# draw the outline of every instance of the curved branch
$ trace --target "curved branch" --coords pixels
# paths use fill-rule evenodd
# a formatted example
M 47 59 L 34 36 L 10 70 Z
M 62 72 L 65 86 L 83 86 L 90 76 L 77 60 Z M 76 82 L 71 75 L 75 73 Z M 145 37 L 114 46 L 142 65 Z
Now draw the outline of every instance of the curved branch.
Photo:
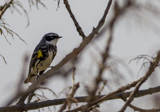
M 11 1 L 9 3 L 5 5 L 0 14 L 0 19 L 2 19 L 2 17 L 5 12 L 10 6 L 11 3 L 12 5 L 13 0 L 9 0 Z

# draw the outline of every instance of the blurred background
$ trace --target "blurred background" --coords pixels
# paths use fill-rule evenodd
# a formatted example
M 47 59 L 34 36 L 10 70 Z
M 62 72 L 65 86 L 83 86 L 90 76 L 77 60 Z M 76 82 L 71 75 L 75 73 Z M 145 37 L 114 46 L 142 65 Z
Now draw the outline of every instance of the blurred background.
M 17 12 L 16 10 L 8 9 L 3 16 L 3 20 L 7 23 L 9 28 L 16 32 L 25 42 L 21 41 L 17 36 L 12 37 L 6 34 L 8 42 L 6 40 L 3 35 L 0 35 L 0 54 L 4 56 L 7 62 L 7 65 L 0 56 L 0 100 L 1 98 L 0 106 L 3 106 L 13 95 L 16 89 L 18 80 L 20 79 L 25 55 L 29 56 L 30 58 L 34 49 L 41 39 L 43 35 L 49 32 L 54 32 L 62 36 L 57 45 L 58 49 L 57 55 L 51 65 L 54 66 L 64 58 L 66 54 L 70 53 L 74 48 L 78 46 L 82 39 L 77 32 L 73 22 L 68 13 L 62 1 L 61 0 L 58 8 L 58 2 L 53 0 L 41 1 L 45 4 L 46 8 L 39 4 L 37 8 L 36 5 L 30 6 L 28 0 L 24 0 L 22 4 L 28 13 L 28 19 L 23 11 Z M 112 67 L 112 71 L 106 71 L 103 75 L 107 82 L 101 94 L 105 94 L 133 81 L 144 75 L 148 65 L 142 68 L 143 60 L 140 61 L 134 60 L 130 63 L 130 61 L 140 55 L 144 55 L 155 56 L 160 47 L 160 28 L 159 24 L 160 14 L 160 10 L 158 7 L 160 3 L 158 0 L 151 1 L 145 0 L 137 0 L 137 7 L 132 7 L 117 21 L 114 29 L 113 40 L 111 47 L 111 57 L 109 62 Z M 92 84 L 95 77 L 98 65 L 101 59 L 100 53 L 102 53 L 108 37 L 108 33 L 107 32 L 98 39 L 94 39 L 80 55 L 80 60 L 76 67 L 75 81 L 80 83 L 80 87 L 74 96 L 80 96 L 87 95 L 86 87 L 92 87 Z M 98 23 L 103 14 L 104 10 L 107 6 L 108 0 L 68 0 L 69 3 L 76 18 L 86 35 L 88 35 Z M 60 98 L 65 97 L 69 90 L 69 87 L 72 86 L 72 75 L 65 77 L 57 76 L 50 78 L 48 84 L 45 86 L 52 89 L 58 96 L 55 96 L 48 92 L 45 92 L 50 99 Z M 142 97 L 134 100 L 132 103 L 144 108 L 158 108 L 158 103 L 155 103 L 155 97 L 157 97 L 158 93 L 154 94 L 156 95 Z M 100 111 L 105 112 L 115 112 L 119 110 L 124 103 L 122 100 L 113 100 L 111 101 L 107 101 L 99 107 Z M 159 68 L 143 85 L 140 89 L 145 89 L 159 85 Z M 113 15 L 113 9 L 112 7 L 106 19 L 106 25 Z M 119 0 L 120 7 L 121 5 L 122 7 L 125 0 Z M 1 0 L 0 5 L 2 5 L 8 0 Z M 127 107 L 127 112 L 134 111 Z M 30 86 L 23 84 L 24 88 Z M 27 73 L 25 73 L 25 74 L 27 78 Z

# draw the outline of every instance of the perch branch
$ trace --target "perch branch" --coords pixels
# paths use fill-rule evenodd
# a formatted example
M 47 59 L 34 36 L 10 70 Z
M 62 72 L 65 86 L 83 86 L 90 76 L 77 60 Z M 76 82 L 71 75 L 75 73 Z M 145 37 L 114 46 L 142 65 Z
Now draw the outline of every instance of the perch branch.
M 18 103 L 18 104 L 23 103 L 24 103 L 25 100 L 29 93 L 35 90 L 36 87 L 46 79 L 54 75 L 57 70 L 58 70 L 65 64 L 70 60 L 76 57 L 79 53 L 83 51 L 83 50 L 91 41 L 95 36 L 100 29 L 103 25 L 105 21 L 105 19 L 111 6 L 112 2 L 112 0 L 110 0 L 108 3 L 108 4 L 104 13 L 96 28 L 90 33 L 88 37 L 83 40 L 79 46 L 80 47 L 75 48 L 72 52 L 65 56 L 65 58 L 64 58 L 55 66 L 51 69 L 49 70 L 38 78 L 39 79 L 35 81 L 26 91 L 21 97 Z
M 5 112 L 7 109 L 7 112 L 12 112 L 26 110 L 30 110 L 46 107 L 55 105 L 59 105 L 64 104 L 65 101 L 66 103 L 67 98 L 60 98 L 62 99 L 47 100 L 48 101 L 38 102 L 32 103 L 21 105 L 15 105 L 6 107 L 2 107 L 0 108 L 0 112 Z M 135 97 L 137 98 L 140 97 L 153 94 L 159 92 L 160 92 L 160 86 L 158 86 L 156 87 L 147 89 L 138 91 Z M 121 92 L 111 95 L 105 99 L 102 100 L 104 101 L 118 99 L 124 99 L 128 98 L 131 93 L 132 92 Z M 77 100 L 75 101 L 76 100 L 71 100 L 71 103 L 77 103 L 88 102 L 88 97 L 90 96 L 84 96 L 80 97 L 75 97 L 73 98 Z M 93 100 L 100 99 L 106 96 L 107 95 L 103 95 L 99 96 L 95 96 Z M 72 110 L 71 112 L 73 112 Z

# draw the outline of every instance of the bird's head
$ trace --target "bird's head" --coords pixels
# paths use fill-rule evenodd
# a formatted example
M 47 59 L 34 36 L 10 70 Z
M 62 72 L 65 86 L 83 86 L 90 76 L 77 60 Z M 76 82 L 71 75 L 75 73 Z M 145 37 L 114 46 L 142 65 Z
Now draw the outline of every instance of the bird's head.
M 55 33 L 48 33 L 44 35 L 42 39 L 45 43 L 54 45 L 55 47 L 56 45 L 56 44 L 59 38 L 63 38 L 62 37 Z

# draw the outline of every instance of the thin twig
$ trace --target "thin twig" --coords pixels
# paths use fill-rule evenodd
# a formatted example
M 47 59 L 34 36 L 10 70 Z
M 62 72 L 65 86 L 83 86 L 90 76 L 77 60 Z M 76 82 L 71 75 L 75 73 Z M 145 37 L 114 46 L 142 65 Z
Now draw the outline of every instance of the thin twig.
M 4 56 L 0 54 L 0 57 L 2 57 L 4 62 L 5 62 L 6 65 L 7 63 L 7 62 Z
M 64 105 L 62 105 L 62 106 L 58 112 L 63 112 L 66 108 L 67 104 L 68 105 L 68 109 L 70 109 L 72 102 L 78 102 L 74 97 L 75 92 L 76 92 L 79 87 L 79 83 L 77 83 L 73 85 L 72 90 L 68 97 L 64 103 Z
M 70 15 L 70 16 L 72 19 L 74 23 L 77 30 L 77 31 L 82 38 L 84 39 L 86 37 L 82 29 L 76 19 L 73 13 L 72 12 L 72 11 L 68 2 L 68 0 L 64 0 L 64 5 L 65 3 L 66 8 L 68 11 Z
M 73 84 L 72 82 L 72 88 L 71 92 L 68 96 L 68 98 L 65 103 L 64 101 L 64 104 L 63 104 L 58 112 L 61 112 L 65 110 L 68 104 L 68 109 L 70 109 L 72 104 L 70 100 L 74 100 L 77 101 L 73 98 L 75 93 L 79 87 L 79 83 L 76 83 L 75 85 L 75 72 L 76 68 L 74 66 L 72 76 L 72 80 Z
M 94 102 L 92 102 L 88 105 L 83 105 L 77 108 L 70 111 L 68 112 L 75 112 L 81 110 L 82 110 L 87 107 L 85 106 L 89 107 L 88 108 L 98 104 L 104 101 L 109 100 L 110 97 L 115 95 L 119 93 L 129 89 L 135 86 L 141 79 L 141 78 L 131 83 L 121 87 L 114 91 L 107 94 L 108 95 L 104 95 L 104 96 L 99 98 L 95 100 L 92 101 Z
M 2 19 L 2 17 L 5 12 L 10 6 L 11 3 L 12 5 L 13 0 L 9 0 L 11 1 L 9 2 L 8 3 L 3 9 L 3 10 L 0 11 L 0 19 Z
M 68 98 L 62 98 L 62 99 L 46 100 L 47 101 L 38 102 L 30 103 L 22 105 L 14 105 L 6 107 L 2 107 L 0 108 L 0 112 L 5 112 L 7 109 L 7 112 L 14 112 L 20 110 L 30 110 L 46 107 L 56 105 L 60 105 L 64 103 L 67 99 Z M 99 96 L 99 95 L 94 97 L 94 100 L 98 100 L 99 99 L 104 98 L 103 101 L 111 100 L 116 99 L 127 99 L 131 93 L 132 92 L 118 92 L 120 93 L 113 94 L 106 98 L 104 97 L 108 95 L 103 95 Z M 156 87 L 147 89 L 138 91 L 135 97 L 141 97 L 146 95 L 150 95 L 155 93 L 160 92 L 160 86 L 158 86 Z M 77 100 L 75 101 L 76 100 L 71 100 L 70 99 L 71 103 L 76 103 L 87 102 L 88 100 L 88 96 L 82 96 L 80 97 L 75 97 L 73 98 Z M 73 111 L 67 111 L 70 112 L 75 112 Z
M 134 90 L 130 95 L 128 99 L 124 105 L 120 110 L 119 112 L 124 112 L 126 108 L 134 99 L 135 94 L 137 93 L 141 85 L 147 80 L 149 76 L 151 76 L 155 69 L 158 65 L 160 60 L 160 50 L 157 54 L 156 58 L 151 62 L 150 61 L 150 66 L 147 72 L 143 78 L 138 82 Z
M 160 110 L 160 109 L 143 109 L 138 107 L 131 104 L 127 105 L 135 111 L 144 112 L 159 112 Z M 127 100 L 123 99 L 121 100 L 125 101 Z

